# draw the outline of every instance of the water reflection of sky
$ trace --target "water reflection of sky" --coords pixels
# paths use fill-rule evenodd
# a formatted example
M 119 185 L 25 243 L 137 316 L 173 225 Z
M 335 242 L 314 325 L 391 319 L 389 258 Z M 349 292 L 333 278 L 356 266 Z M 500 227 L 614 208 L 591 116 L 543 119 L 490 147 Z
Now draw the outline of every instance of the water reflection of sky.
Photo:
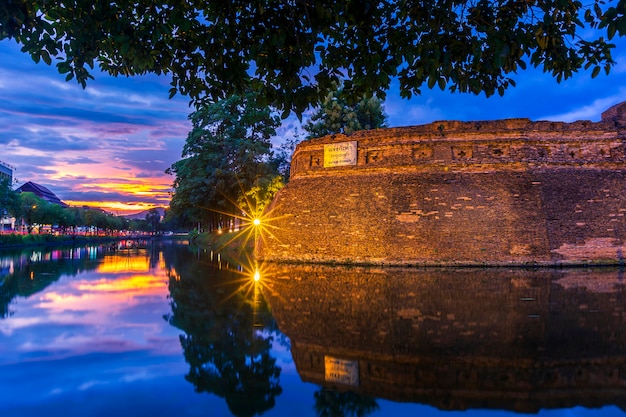
M 0 322 L 0 331 L 4 337 L 11 337 L 13 342 L 2 345 L 15 347 L 13 352 L 2 352 L 4 357 L 19 360 L 27 357 L 32 360 L 40 356 L 50 358 L 89 353 L 98 350 L 105 352 L 120 352 L 146 349 L 152 351 L 172 353 L 171 347 L 176 338 L 175 334 L 163 320 L 153 319 L 167 312 L 167 289 L 164 271 L 157 269 L 150 271 L 147 259 L 135 258 L 131 261 L 117 259 L 108 260 L 94 272 L 86 273 L 76 277 L 63 277 L 51 287 L 27 299 L 20 299 L 14 307 L 14 316 Z
M 44 290 L 28 298 L 19 298 L 12 305 L 13 316 L 0 321 L 0 415 L 112 415 L 184 415 L 179 406 L 190 401 L 210 403 L 212 397 L 192 395 L 193 387 L 183 381 L 187 367 L 182 357 L 178 336 L 180 331 L 171 327 L 162 317 L 169 311 L 167 278 L 162 267 L 151 268 L 147 257 L 112 256 L 105 259 L 96 270 L 72 276 L 64 276 Z M 218 409 L 222 406 L 216 401 L 210 408 Z

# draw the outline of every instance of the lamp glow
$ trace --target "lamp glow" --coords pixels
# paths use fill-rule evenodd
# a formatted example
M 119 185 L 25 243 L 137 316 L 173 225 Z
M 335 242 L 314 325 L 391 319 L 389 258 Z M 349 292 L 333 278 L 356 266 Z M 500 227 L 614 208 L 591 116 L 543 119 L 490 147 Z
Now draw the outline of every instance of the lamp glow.
M 261 277 L 260 278 L 260 273 L 257 269 L 254 274 L 254 277 L 253 278 L 255 282 L 258 282 L 259 281 Z
M 261 220 L 257 218 L 256 217 L 253 221 L 254 226 L 256 226 L 260 225 L 261 221 Z

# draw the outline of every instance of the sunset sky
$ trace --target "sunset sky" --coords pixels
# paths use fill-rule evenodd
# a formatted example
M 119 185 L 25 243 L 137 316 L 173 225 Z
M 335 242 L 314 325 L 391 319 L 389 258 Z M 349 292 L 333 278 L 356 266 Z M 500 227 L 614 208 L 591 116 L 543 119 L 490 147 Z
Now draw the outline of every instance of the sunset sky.
M 90 205 L 100 207 L 117 214 L 125 214 L 168 205 L 173 177 L 163 173 L 169 166 L 181 158 L 181 151 L 190 128 L 188 98 L 180 96 L 168 100 L 169 81 L 167 77 L 148 76 L 129 78 L 115 78 L 95 72 L 95 77 L 84 90 L 74 81 L 66 82 L 65 77 L 44 63 L 36 64 L 13 41 L 0 41 L 0 161 L 15 167 L 14 176 L 20 185 L 29 180 L 45 186 L 70 205 Z M 598 121 L 602 111 L 626 99 L 626 42 L 619 40 L 613 57 L 618 63 L 609 76 L 602 74 L 592 80 L 589 73 L 582 73 L 560 84 L 539 70 L 522 71 L 515 78 L 518 87 L 509 89 L 503 97 L 486 97 L 424 89 L 423 94 L 409 101 L 398 98 L 397 84 L 391 87 L 385 105 L 389 127 L 424 124 L 439 120 L 487 120 L 505 118 L 527 117 L 533 120 L 575 121 L 584 120 Z M 298 124 L 295 117 L 287 119 L 274 142 L 279 143 L 281 137 L 291 135 Z

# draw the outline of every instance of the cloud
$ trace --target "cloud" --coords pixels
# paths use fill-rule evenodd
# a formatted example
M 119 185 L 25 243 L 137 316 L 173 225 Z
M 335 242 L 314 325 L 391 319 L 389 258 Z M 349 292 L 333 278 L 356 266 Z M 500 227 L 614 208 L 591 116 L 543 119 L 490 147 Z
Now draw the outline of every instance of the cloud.
M 606 97 L 596 99 L 588 105 L 577 107 L 569 111 L 563 113 L 548 115 L 543 118 L 546 120 L 555 120 L 569 122 L 580 120 L 599 120 L 601 113 L 608 109 L 612 106 L 626 100 L 626 87 L 619 87 L 616 92 Z
M 145 203 L 150 204 L 160 203 L 162 201 L 161 196 L 155 195 L 147 197 L 145 196 L 140 196 L 130 193 L 111 191 L 70 191 L 72 190 L 64 191 L 61 190 L 60 194 L 62 193 L 64 201 L 87 201 L 104 202 L 108 201 L 127 204 Z
M 185 139 L 190 128 L 188 99 L 184 97 L 168 100 L 169 88 L 162 78 L 153 75 L 129 78 L 114 78 L 97 72 L 85 90 L 73 82 L 64 82 L 64 76 L 57 73 L 55 68 L 33 63 L 28 55 L 21 53 L 14 43 L 0 41 L 0 89 L 3 99 L 0 103 L 0 159 L 16 167 L 14 175 L 21 182 L 32 180 L 49 188 L 64 200 L 89 201 L 113 201 L 136 205 L 167 204 L 172 177 L 163 172 L 179 158 Z
M 84 156 L 80 156 L 74 159 L 69 159 L 65 162 L 72 164 L 98 164 L 101 162 L 94 159 Z

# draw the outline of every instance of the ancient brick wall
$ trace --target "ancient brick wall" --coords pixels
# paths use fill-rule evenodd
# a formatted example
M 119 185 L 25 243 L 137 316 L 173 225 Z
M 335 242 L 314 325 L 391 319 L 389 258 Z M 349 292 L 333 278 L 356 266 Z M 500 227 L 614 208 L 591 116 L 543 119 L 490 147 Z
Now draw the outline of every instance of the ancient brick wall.
M 626 120 L 621 120 L 626 103 L 605 111 L 602 122 L 535 122 L 525 119 L 473 122 L 442 121 L 420 126 L 359 132 L 349 136 L 334 135 L 300 143 L 293 154 L 291 180 L 273 201 L 271 218 L 278 218 L 270 238 L 264 239 L 259 254 L 262 259 L 277 261 L 436 265 L 568 264 L 587 263 L 592 264 L 621 263 L 626 249 L 626 170 Z M 325 159 L 325 145 L 355 143 L 357 156 L 353 164 L 329 167 Z

